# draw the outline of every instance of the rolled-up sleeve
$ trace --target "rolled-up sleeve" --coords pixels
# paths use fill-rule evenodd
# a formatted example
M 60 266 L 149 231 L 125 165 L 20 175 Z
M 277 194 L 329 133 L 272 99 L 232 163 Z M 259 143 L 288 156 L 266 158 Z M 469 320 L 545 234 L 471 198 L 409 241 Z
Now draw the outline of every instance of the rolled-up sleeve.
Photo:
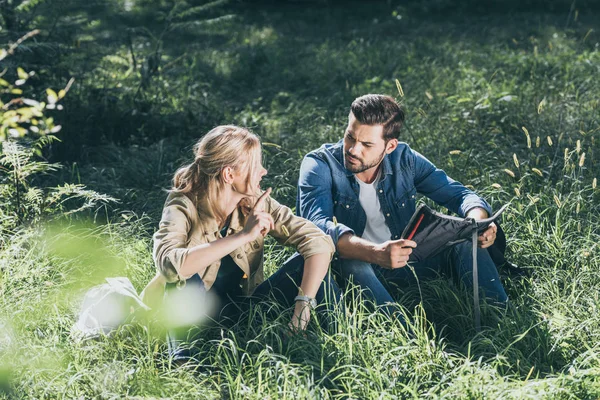
M 157 269 L 165 278 L 169 282 L 175 282 L 189 278 L 180 275 L 180 270 L 188 254 L 187 244 L 188 244 L 191 225 L 189 214 L 189 209 L 191 201 L 182 195 L 169 195 L 165 204 L 158 230 L 153 237 L 154 241 L 153 246 L 153 257 Z
M 452 179 L 442 170 L 434 166 L 429 160 L 419 153 L 411 149 L 415 174 L 414 179 L 415 186 L 418 192 L 423 194 L 441 205 L 463 217 L 467 214 L 469 210 L 479 207 L 485 209 L 491 217 L 492 211 L 490 205 L 483 199 L 460 183 Z
M 298 186 L 297 207 L 297 211 L 300 216 L 312 222 L 325 233 L 331 237 L 336 249 L 339 237 L 348 232 L 355 233 L 351 228 L 343 224 L 334 221 L 333 216 L 332 180 L 329 166 L 323 161 L 309 154 L 303 160 L 300 169 L 300 173 Z
M 335 250 L 332 239 L 314 224 L 306 219 L 294 215 L 290 208 L 279 203 L 270 197 L 267 202 L 267 209 L 274 221 L 276 227 L 269 232 L 278 242 L 284 245 L 295 247 L 298 252 L 306 259 L 316 254 L 328 254 L 331 259 Z

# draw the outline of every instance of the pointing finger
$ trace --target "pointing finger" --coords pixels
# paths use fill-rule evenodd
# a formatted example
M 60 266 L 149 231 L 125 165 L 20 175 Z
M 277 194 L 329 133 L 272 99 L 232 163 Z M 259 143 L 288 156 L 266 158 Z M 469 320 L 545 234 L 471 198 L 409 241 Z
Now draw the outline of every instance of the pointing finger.
M 259 198 L 256 202 L 253 208 L 253 210 L 259 211 L 263 211 L 264 209 L 264 204 L 266 201 L 266 199 L 270 194 L 272 190 L 271 188 L 268 188 Z

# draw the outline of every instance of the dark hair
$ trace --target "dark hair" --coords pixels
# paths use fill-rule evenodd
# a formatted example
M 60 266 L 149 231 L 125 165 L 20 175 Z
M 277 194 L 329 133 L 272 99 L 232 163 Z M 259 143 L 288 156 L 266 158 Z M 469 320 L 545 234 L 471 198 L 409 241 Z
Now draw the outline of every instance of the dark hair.
M 353 102 L 351 106 L 351 112 L 359 123 L 367 125 L 383 125 L 383 137 L 386 141 L 392 139 L 398 139 L 400 131 L 405 118 L 405 114 L 403 108 L 390 96 L 374 94 L 368 94 L 357 98 Z

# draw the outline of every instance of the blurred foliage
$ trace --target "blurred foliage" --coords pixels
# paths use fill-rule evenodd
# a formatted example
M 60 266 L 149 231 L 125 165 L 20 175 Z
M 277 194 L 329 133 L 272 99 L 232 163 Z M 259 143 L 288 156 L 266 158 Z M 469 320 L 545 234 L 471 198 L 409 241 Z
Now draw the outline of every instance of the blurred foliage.
M 600 203 L 598 176 L 600 41 L 597 25 L 598 3 L 584 0 L 452 1 L 447 0 L 362 2 L 312 1 L 137 1 L 15 0 L 0 2 L 1 37 L 6 49 L 36 27 L 40 33 L 17 46 L 11 56 L 2 60 L 4 105 L 22 97 L 46 104 L 37 110 L 61 123 L 60 143 L 50 133 L 36 138 L 24 118 L 25 137 L 12 139 L 8 124 L 2 152 L 0 278 L 0 388 L 8 398 L 117 398 L 125 396 L 189 398 L 320 398 L 544 398 L 596 398 L 600 394 L 598 365 L 600 322 L 598 314 Z M 509 235 L 509 259 L 530 271 L 531 278 L 504 280 L 515 309 L 501 320 L 492 308 L 483 307 L 487 328 L 478 334 L 472 325 L 470 295 L 441 279 L 396 291 L 397 298 L 411 313 L 415 335 L 409 339 L 399 324 L 369 312 L 352 299 L 338 331 L 330 335 L 314 324 L 304 338 L 284 335 L 289 310 L 278 310 L 279 318 L 265 322 L 260 309 L 231 329 L 216 329 L 200 344 L 199 363 L 174 369 L 156 325 L 126 325 L 113 337 L 76 345 L 68 337 L 80 291 L 110 275 L 127 275 L 139 291 L 154 273 L 150 234 L 156 227 L 170 178 L 178 166 L 191 157 L 191 145 L 214 124 L 235 123 L 250 127 L 262 137 L 268 174 L 264 180 L 279 201 L 294 206 L 298 165 L 306 152 L 342 137 L 351 100 L 367 92 L 392 94 L 405 105 L 408 116 L 402 138 L 454 177 L 474 187 L 495 206 L 511 202 L 502 225 Z M 105 209 L 109 223 L 99 226 L 73 224 L 69 216 L 53 231 L 36 222 L 82 209 L 94 211 L 113 197 L 123 201 Z M 273 272 L 290 253 L 269 242 L 265 260 L 267 272 Z M 47 87 L 64 88 L 72 76 L 76 80 L 65 97 L 52 104 Z
M 19 227 L 32 223 L 38 223 L 44 217 L 59 215 L 63 217 L 116 200 L 86 188 L 82 185 L 67 183 L 52 187 L 41 187 L 36 184 L 35 179 L 46 174 L 56 171 L 61 167 L 59 163 L 49 163 L 43 160 L 42 155 L 43 150 L 57 139 L 55 135 L 62 127 L 54 124 L 54 118 L 46 116 L 47 110 L 63 110 L 60 102 L 68 91 L 72 81 L 57 93 L 51 89 L 46 89 L 46 101 L 36 101 L 23 91 L 29 78 L 35 75 L 34 71 L 26 72 L 22 67 L 16 67 L 17 79 L 13 85 L 2 78 L 8 70 L 3 71 L 0 76 L 0 139 L 0 201 L 2 205 L 0 212 L 0 248 Z M 32 31 L 19 39 L 6 50 L 0 51 L 0 61 L 12 56 L 23 42 L 40 32 Z
M 233 15 L 221 12 L 227 1 L 194 1 L 96 0 L 82 3 L 76 0 L 42 0 L 34 2 L 16 0 L 3 3 L 1 14 L 5 26 L 14 28 L 0 31 L 0 40 L 14 40 L 15 32 L 38 29 L 42 32 L 32 42 L 21 45 L 16 53 L 16 63 L 33 67 L 39 72 L 39 81 L 53 82 L 75 77 L 77 82 L 66 103 L 69 110 L 64 121 L 66 128 L 61 135 L 64 140 L 62 145 L 55 145 L 52 151 L 62 159 L 75 159 L 79 151 L 74 151 L 85 145 L 95 145 L 107 142 L 122 144 L 133 138 L 137 141 L 154 141 L 174 132 L 183 130 L 186 125 L 198 123 L 202 107 L 208 115 L 217 112 L 218 108 L 210 105 L 203 93 L 209 88 L 206 82 L 193 80 L 185 71 L 189 67 L 202 69 L 202 60 L 190 58 L 188 52 L 196 48 L 202 48 L 207 37 L 226 30 L 234 20 Z M 179 46 L 182 36 L 192 46 Z M 191 92 L 183 98 L 178 92 L 183 88 Z M 165 115 L 169 115 L 167 124 L 163 123 Z

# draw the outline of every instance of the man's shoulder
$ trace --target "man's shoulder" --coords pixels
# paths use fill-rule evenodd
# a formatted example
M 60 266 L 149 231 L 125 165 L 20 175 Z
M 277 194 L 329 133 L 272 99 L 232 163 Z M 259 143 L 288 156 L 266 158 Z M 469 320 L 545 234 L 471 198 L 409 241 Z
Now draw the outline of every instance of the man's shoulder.
M 322 145 L 318 148 L 307 153 L 304 158 L 307 159 L 316 159 L 330 166 L 337 165 L 335 166 L 343 165 L 343 143 L 341 139 L 338 143 L 327 143 Z
M 414 154 L 414 152 L 407 143 L 403 142 L 398 142 L 398 145 L 394 151 L 390 155 L 391 160 L 394 165 L 398 165 L 400 163 L 410 163 Z
M 342 139 L 336 143 L 327 143 L 323 144 L 318 148 L 307 153 L 306 156 L 313 156 L 321 158 L 325 156 L 336 156 L 338 152 L 341 152 L 343 145 Z

